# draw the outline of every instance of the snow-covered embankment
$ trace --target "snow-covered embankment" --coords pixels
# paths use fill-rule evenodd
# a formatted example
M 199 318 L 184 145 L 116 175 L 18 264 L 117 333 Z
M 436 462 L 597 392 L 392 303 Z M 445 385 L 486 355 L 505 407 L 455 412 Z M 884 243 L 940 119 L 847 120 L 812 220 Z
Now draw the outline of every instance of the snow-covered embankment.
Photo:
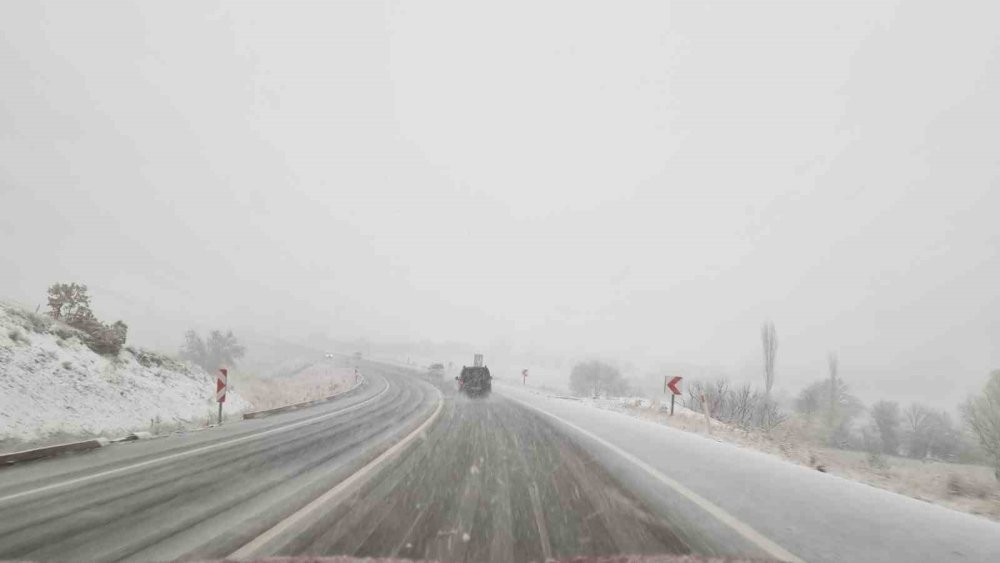
M 208 421 L 216 411 L 214 379 L 202 369 L 184 364 L 158 354 L 127 348 L 114 357 L 99 356 L 84 345 L 77 330 L 47 318 L 0 302 L 0 450 L 12 449 L 22 442 L 40 443 L 77 436 L 102 435 L 113 437 L 137 430 L 163 431 Z M 250 409 L 251 405 L 236 393 L 229 393 L 224 411 L 230 415 Z

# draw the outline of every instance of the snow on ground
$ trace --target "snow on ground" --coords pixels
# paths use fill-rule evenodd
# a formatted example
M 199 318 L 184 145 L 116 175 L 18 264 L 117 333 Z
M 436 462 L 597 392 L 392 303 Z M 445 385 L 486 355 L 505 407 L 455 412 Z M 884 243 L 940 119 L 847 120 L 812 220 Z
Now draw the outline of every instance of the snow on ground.
M 810 443 L 801 437 L 806 433 L 799 427 L 803 422 L 792 418 L 770 434 L 744 430 L 711 418 L 711 435 L 716 439 L 773 455 L 806 467 L 817 469 L 911 497 L 1000 521 L 1000 488 L 990 468 L 982 466 L 938 461 L 926 461 L 890 456 L 873 459 L 864 452 L 836 449 Z M 643 398 L 571 398 L 590 407 L 617 412 L 684 431 L 705 434 L 706 420 L 705 414 L 676 404 L 674 417 L 669 416 L 669 401 L 662 402 Z
M 102 357 L 85 346 L 72 328 L 15 307 L 0 303 L 0 450 L 17 449 L 20 443 L 46 443 L 78 436 L 103 435 L 114 438 L 136 430 L 160 430 L 205 423 L 217 414 L 214 378 L 201 369 L 177 362 L 164 356 L 126 348 L 116 357 Z M 251 405 L 237 393 L 229 393 L 223 411 L 230 416 L 250 409 Z
M 620 479 L 646 491 L 650 502 L 666 499 L 663 508 L 683 514 L 675 521 L 697 533 L 701 525 L 716 541 L 725 528 L 710 528 L 714 517 L 723 512 L 806 561 L 1000 561 L 1000 523 L 918 500 L 796 464 L 745 445 L 731 443 L 713 430 L 712 439 L 656 421 L 629 416 L 543 393 L 535 393 L 523 386 L 498 384 L 494 387 L 500 394 L 513 398 L 550 414 L 603 441 L 605 446 L 584 439 L 579 442 L 615 471 Z M 721 509 L 710 517 L 705 505 L 689 506 L 681 493 L 673 497 L 667 489 L 647 489 L 649 472 L 643 465 L 624 463 L 620 455 L 607 450 L 609 445 Z M 655 481 L 676 492 L 682 490 L 668 481 Z

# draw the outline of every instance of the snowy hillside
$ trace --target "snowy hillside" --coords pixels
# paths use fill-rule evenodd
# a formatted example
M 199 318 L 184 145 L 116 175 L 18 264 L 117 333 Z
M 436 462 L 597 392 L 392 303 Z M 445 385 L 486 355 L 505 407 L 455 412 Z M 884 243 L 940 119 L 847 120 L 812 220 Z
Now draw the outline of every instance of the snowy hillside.
M 200 368 L 192 367 L 157 354 L 126 348 L 116 357 L 104 357 L 93 352 L 82 343 L 78 331 L 60 323 L 0 302 L 0 450 L 22 441 L 44 441 L 78 435 L 104 435 L 113 438 L 135 430 L 170 429 L 191 423 L 204 422 L 215 414 L 214 379 Z M 229 393 L 224 411 L 230 415 L 249 409 L 251 405 L 234 393 Z

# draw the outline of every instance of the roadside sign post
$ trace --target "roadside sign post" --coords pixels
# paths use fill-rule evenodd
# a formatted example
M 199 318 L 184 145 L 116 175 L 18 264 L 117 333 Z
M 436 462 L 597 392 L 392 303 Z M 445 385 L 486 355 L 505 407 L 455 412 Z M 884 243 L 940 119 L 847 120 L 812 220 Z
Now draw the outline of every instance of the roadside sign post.
M 225 402 L 227 386 L 228 386 L 228 370 L 225 368 L 220 368 L 217 377 L 217 384 L 216 399 L 219 405 L 218 412 L 218 424 L 221 425 L 222 421 L 222 413 L 223 403 Z
M 668 388 L 671 393 L 670 417 L 674 415 L 675 396 L 682 394 L 678 386 L 683 378 L 679 376 L 677 376 L 668 379 L 668 376 L 664 376 L 664 393 L 668 392 Z

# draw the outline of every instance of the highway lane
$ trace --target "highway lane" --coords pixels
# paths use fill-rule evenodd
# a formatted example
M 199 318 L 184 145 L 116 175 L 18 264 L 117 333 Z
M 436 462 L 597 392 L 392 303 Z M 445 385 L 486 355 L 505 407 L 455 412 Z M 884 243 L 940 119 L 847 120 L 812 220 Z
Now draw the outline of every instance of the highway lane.
M 515 561 L 623 554 L 692 554 L 810 561 L 879 560 L 979 561 L 1000 558 L 1000 527 L 995 523 L 794 466 L 760 454 L 612 413 L 502 385 L 490 399 L 474 400 L 436 389 L 404 368 L 375 364 L 366 369 L 369 384 L 329 403 L 289 413 L 178 436 L 109 447 L 90 453 L 31 463 L 0 470 L 0 558 L 117 560 L 130 559 L 222 558 L 246 547 L 283 521 L 297 523 L 259 555 L 343 555 L 477 561 Z M 340 483 L 349 483 L 386 448 L 409 435 L 418 437 L 403 453 L 302 519 L 302 509 Z M 441 414 L 421 432 L 413 432 L 432 412 Z
M 365 367 L 368 385 L 320 406 L 201 431 L 130 444 L 115 445 L 85 454 L 29 463 L 0 470 L 0 559 L 85 559 L 94 560 L 203 558 L 224 557 L 360 468 L 430 414 L 441 399 L 438 390 L 399 369 L 375 364 Z
M 687 554 L 693 550 L 687 539 L 678 535 L 672 522 L 651 509 L 545 419 L 503 398 L 473 399 L 451 395 L 438 422 L 400 462 L 384 470 L 349 497 L 335 504 L 282 548 L 261 555 L 350 555 L 360 557 L 392 557 L 460 561 L 534 561 L 580 555 L 651 554 Z M 701 543 L 693 545 L 700 552 L 705 552 Z

